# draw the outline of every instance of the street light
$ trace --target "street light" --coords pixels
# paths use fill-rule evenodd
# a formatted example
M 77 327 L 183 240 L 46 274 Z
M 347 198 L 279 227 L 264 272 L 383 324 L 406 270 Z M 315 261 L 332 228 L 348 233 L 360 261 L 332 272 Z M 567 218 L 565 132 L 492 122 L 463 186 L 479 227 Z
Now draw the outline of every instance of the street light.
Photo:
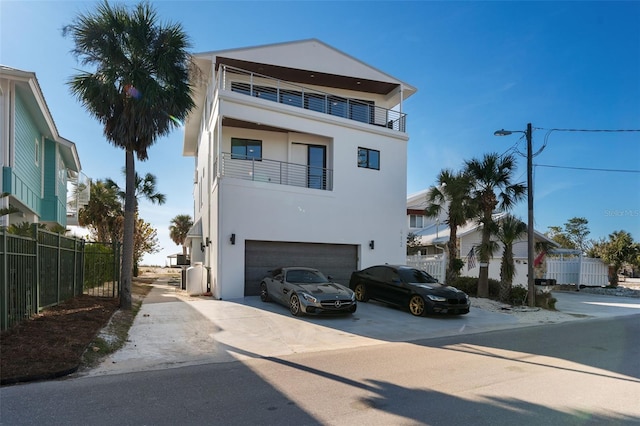
M 526 131 L 511 131 L 502 129 L 494 132 L 494 136 L 506 136 L 515 133 L 524 133 L 527 140 L 527 195 L 528 211 L 527 234 L 528 240 L 527 263 L 528 303 L 530 307 L 535 307 L 535 293 L 536 295 L 534 276 L 534 229 L 533 224 L 534 220 L 533 205 L 533 182 L 532 151 L 532 125 L 528 122 Z

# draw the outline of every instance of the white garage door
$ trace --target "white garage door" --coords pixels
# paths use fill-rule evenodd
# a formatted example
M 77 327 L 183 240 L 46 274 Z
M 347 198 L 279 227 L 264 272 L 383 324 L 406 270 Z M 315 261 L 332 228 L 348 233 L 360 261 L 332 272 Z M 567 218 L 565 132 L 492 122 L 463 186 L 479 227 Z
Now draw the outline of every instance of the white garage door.
M 259 295 L 259 286 L 263 277 L 267 275 L 268 271 L 279 267 L 292 266 L 304 266 L 318 269 L 326 275 L 331 275 L 336 282 L 346 285 L 348 284 L 351 273 L 357 269 L 357 245 L 278 242 L 266 241 L 246 241 L 245 248 L 245 296 Z

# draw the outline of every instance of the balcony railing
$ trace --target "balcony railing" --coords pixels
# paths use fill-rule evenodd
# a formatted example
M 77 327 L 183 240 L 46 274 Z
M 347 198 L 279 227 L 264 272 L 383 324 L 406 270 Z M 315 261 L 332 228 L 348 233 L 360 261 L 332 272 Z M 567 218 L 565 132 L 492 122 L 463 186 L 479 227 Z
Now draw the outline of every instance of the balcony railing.
M 298 85 L 234 67 L 223 65 L 220 71 L 220 86 L 222 90 L 227 90 L 275 102 L 357 121 L 404 132 L 406 128 L 406 114 L 395 110 L 386 109 L 375 105 L 374 102 L 342 97 Z
M 221 176 L 239 179 L 263 182 L 323 190 L 332 190 L 333 182 L 333 172 L 331 169 L 309 166 L 305 165 L 251 157 L 228 153 L 222 153 L 220 159 L 220 167 L 219 171 Z

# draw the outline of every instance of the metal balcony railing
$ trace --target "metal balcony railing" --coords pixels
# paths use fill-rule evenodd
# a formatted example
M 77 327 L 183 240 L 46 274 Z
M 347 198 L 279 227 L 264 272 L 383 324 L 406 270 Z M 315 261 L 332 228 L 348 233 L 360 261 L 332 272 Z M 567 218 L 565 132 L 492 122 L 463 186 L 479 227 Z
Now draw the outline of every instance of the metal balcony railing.
M 404 132 L 406 128 L 406 114 L 401 112 L 380 107 L 369 101 L 347 98 L 309 88 L 230 66 L 222 65 L 220 72 L 220 90 L 227 90 L 279 103 L 340 117 Z
M 331 169 L 309 166 L 301 164 L 290 163 L 229 153 L 222 153 L 219 162 L 220 169 L 219 170 L 221 176 L 239 179 L 263 182 L 323 190 L 327 190 L 331 191 L 333 186 L 333 172 Z

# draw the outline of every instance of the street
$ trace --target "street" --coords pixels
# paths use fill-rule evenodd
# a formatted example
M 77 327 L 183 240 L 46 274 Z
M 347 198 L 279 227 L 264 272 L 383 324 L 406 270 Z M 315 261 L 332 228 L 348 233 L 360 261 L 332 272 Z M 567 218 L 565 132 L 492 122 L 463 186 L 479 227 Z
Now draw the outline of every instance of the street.
M 407 343 L 391 343 L 347 349 L 289 355 L 276 358 L 253 358 L 246 361 L 210 364 L 127 374 L 77 378 L 0 388 L 1 425 L 65 424 L 70 425 L 278 424 L 385 425 L 408 424 L 450 425 L 455 424 L 555 424 L 638 424 L 640 420 L 640 315 L 607 319 L 598 319 L 439 338 Z

